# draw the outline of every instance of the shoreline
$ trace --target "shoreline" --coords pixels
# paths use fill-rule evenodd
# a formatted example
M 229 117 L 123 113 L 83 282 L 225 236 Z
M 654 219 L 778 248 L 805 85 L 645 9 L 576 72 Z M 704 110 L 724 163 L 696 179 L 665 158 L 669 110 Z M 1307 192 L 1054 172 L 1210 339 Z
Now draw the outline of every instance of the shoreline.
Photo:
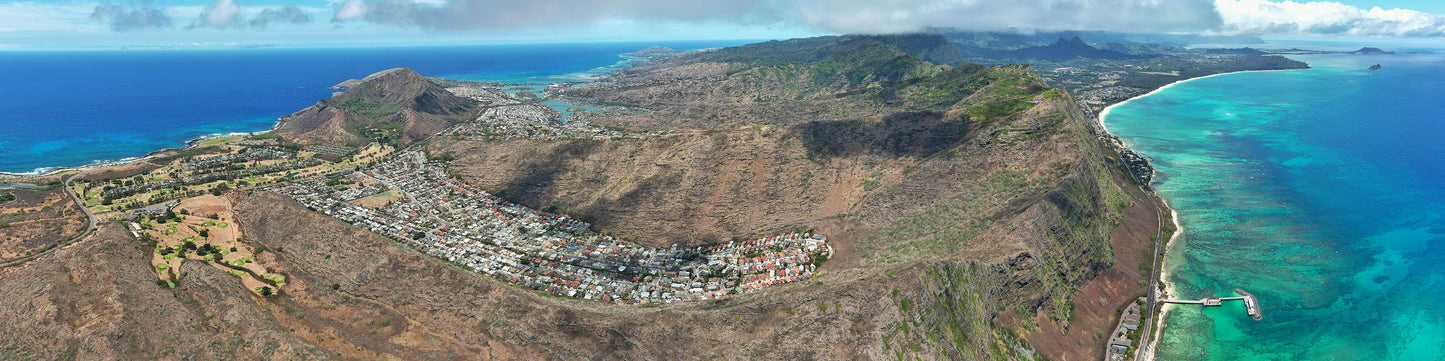
M 1288 70 L 1307 70 L 1312 68 L 1304 69 L 1250 70 L 1221 73 L 1175 81 L 1146 93 L 1109 105 L 1099 112 L 1096 118 L 1097 126 L 1119 142 L 1120 146 L 1139 155 L 1152 162 L 1145 154 L 1132 149 L 1123 143 L 1122 139 L 1108 130 L 1105 121 L 1112 109 L 1120 105 L 1158 93 L 1180 84 L 1191 81 L 1213 77 L 1239 73 L 1283 71 Z M 1177 211 L 1168 204 L 1168 200 L 1160 194 L 1151 186 L 1149 192 L 1154 194 L 1162 202 L 1162 206 L 1170 211 L 1175 230 L 1166 243 L 1164 249 L 1164 259 L 1159 262 L 1160 271 L 1158 282 L 1165 287 L 1161 297 L 1167 299 L 1174 297 L 1175 287 L 1169 280 L 1170 273 L 1167 267 L 1167 256 L 1172 250 L 1183 231 Z M 1166 326 L 1166 319 L 1173 305 L 1164 302 L 1154 320 L 1149 320 L 1155 324 L 1148 347 L 1141 348 L 1136 356 L 1136 360 L 1153 361 L 1159 344 Z M 1157 169 L 1151 167 L 1151 173 L 1157 173 Z M 1151 184 L 1156 178 L 1151 176 Z
M 189 150 L 203 144 L 206 140 L 238 136 L 256 135 L 276 130 L 280 127 L 282 120 L 278 118 L 271 128 L 263 131 L 247 132 L 233 132 L 225 134 L 214 133 L 187 140 L 184 147 L 167 147 L 152 151 L 140 156 L 123 158 L 119 160 L 96 160 L 89 164 L 77 166 L 42 167 L 28 173 L 19 173 L 0 171 L 0 177 L 34 178 L 50 176 L 71 171 L 86 171 L 105 168 L 113 166 L 123 165 L 145 160 L 168 152 Z
M 1160 262 L 1160 283 L 1165 286 L 1160 297 L 1167 299 L 1171 299 L 1176 297 L 1175 287 L 1172 282 L 1168 282 L 1170 272 L 1166 266 L 1167 256 L 1175 246 L 1183 232 L 1183 228 L 1179 221 L 1178 212 L 1170 207 L 1172 221 L 1176 228 L 1171 235 L 1164 248 L 1165 260 Z M 1175 305 L 1170 303 L 1163 303 L 1157 316 L 1157 321 L 1147 347 L 1142 349 L 1145 354 L 1138 355 L 1137 360 L 1153 361 L 1166 327 L 1168 314 Z M 1165 202 L 1165 208 L 1169 206 L 1161 195 L 1160 200 Z
M 1104 121 L 1105 117 L 1110 113 L 1112 109 L 1120 105 L 1145 97 L 1155 94 L 1180 84 L 1191 81 L 1226 75 L 1242 73 L 1261 72 L 1289 71 L 1298 70 L 1308 70 L 1312 68 L 1306 68 L 1304 69 L 1288 69 L 1266 70 L 1247 70 L 1221 73 L 1192 78 L 1175 81 L 1143 94 L 1129 98 L 1119 102 L 1110 105 L 1101 110 L 1096 118 L 1097 125 L 1106 132 L 1112 135 L 1108 130 Z
M 284 122 L 284 116 L 279 116 L 268 130 L 245 132 L 234 132 L 226 134 L 211 134 L 187 140 L 184 147 L 177 148 L 169 147 L 158 149 L 136 157 L 129 157 L 116 160 L 94 160 L 89 165 L 41 167 L 28 172 L 21 173 L 0 171 L 0 177 L 11 177 L 26 179 L 50 176 L 71 171 L 86 171 L 143 161 L 154 156 L 167 152 L 192 149 L 206 140 L 234 136 L 260 134 L 277 130 Z M 450 77 L 437 77 L 454 81 L 483 83 L 500 87 L 533 85 L 548 86 L 559 84 L 570 86 L 581 83 L 595 82 L 611 76 L 617 72 L 631 67 L 638 63 L 650 61 L 648 58 L 630 57 L 625 54 L 617 55 L 623 59 L 611 64 L 580 71 L 532 77 L 532 79 L 554 77 L 558 79 L 569 76 L 578 77 L 572 80 L 541 83 L 508 83 L 485 80 L 464 79 L 458 76 Z M 604 69 L 608 71 L 597 73 L 596 71 Z M 0 184 L 11 185 L 7 183 Z

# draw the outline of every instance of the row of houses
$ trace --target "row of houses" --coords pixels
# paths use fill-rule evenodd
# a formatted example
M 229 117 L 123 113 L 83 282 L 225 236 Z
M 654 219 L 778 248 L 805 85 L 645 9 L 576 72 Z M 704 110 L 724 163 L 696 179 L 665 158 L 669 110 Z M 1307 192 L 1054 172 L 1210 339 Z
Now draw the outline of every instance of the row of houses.
M 825 237 L 809 233 L 796 233 L 709 246 L 656 248 L 623 241 L 588 230 L 588 223 L 557 214 L 542 212 L 501 199 L 448 176 L 439 164 L 429 162 L 422 152 L 408 151 L 352 174 L 363 182 L 332 182 L 320 177 L 274 186 L 267 189 L 290 196 L 310 208 L 404 243 L 422 251 L 514 284 L 561 296 L 616 303 L 666 303 L 712 299 L 731 294 L 753 292 L 768 286 L 804 280 L 816 275 L 819 264 L 833 252 Z M 384 191 L 399 192 L 405 197 L 394 197 L 386 205 L 368 209 L 351 201 Z
M 236 154 L 201 158 L 191 158 L 186 160 L 185 167 L 191 169 L 197 169 L 219 167 L 256 160 L 265 160 L 289 158 L 295 154 L 288 151 L 276 149 L 255 147 L 250 147 Z
M 1130 349 L 1134 342 L 1129 337 L 1129 332 L 1133 331 L 1138 329 L 1140 320 L 1140 304 L 1144 300 L 1140 300 L 1129 304 L 1121 317 L 1120 321 L 1112 333 L 1109 342 L 1106 353 L 1106 359 L 1109 361 L 1122 361 L 1128 358 Z

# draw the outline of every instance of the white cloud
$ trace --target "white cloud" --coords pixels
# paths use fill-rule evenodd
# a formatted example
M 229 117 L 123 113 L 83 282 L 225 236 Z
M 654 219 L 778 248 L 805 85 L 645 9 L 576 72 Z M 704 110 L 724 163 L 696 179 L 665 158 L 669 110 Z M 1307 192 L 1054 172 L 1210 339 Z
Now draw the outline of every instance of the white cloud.
M 1264 0 L 1215 0 L 1216 7 L 1225 20 L 1218 32 L 1236 34 L 1376 36 L 1427 37 L 1445 36 L 1445 16 L 1405 9 L 1384 9 L 1377 7 L 1367 10 L 1335 2 L 1311 2 L 1299 3 L 1291 1 L 1275 2 Z
M 367 7 L 365 2 L 361 0 L 349 0 L 341 4 L 342 5 L 334 12 L 333 21 L 343 21 L 360 18 L 366 15 L 367 11 Z
M 95 21 L 108 24 L 115 31 L 120 32 L 153 29 L 172 28 L 172 23 L 171 17 L 165 13 L 165 9 L 152 6 L 148 3 L 134 7 L 106 2 L 96 5 L 89 18 Z
M 201 13 L 194 26 L 207 26 L 219 28 L 223 28 L 232 26 L 238 23 L 238 16 L 241 12 L 241 7 L 233 0 L 217 0 L 206 7 Z

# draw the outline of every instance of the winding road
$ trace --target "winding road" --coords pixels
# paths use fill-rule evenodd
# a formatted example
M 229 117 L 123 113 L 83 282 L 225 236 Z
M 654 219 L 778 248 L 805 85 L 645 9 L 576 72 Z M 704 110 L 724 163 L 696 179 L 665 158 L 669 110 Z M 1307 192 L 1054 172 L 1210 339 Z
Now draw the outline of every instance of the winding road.
M 0 268 L 15 266 L 25 263 L 50 253 L 56 250 L 79 241 L 87 237 L 92 234 L 97 224 L 97 220 L 91 211 L 86 207 L 84 203 L 74 191 L 71 186 L 72 180 L 84 172 L 78 172 L 69 176 L 65 180 L 64 185 L 66 192 L 76 203 L 82 210 L 88 218 L 88 225 L 85 231 L 75 237 L 36 254 L 6 261 L 0 264 Z

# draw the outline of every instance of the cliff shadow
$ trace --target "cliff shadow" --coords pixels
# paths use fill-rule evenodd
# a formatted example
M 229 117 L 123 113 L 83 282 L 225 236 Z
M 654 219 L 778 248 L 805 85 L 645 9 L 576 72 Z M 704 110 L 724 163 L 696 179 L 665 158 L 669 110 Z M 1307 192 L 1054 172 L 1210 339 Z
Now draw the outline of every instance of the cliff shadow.
M 834 121 L 814 121 L 797 125 L 792 129 L 802 140 L 810 157 L 832 157 L 866 155 L 878 155 L 896 158 L 901 157 L 926 157 L 945 149 L 966 138 L 970 130 L 968 122 L 960 119 L 950 119 L 940 112 L 899 112 L 885 115 L 881 121 L 850 120 Z
M 500 190 L 497 195 L 510 201 L 535 207 L 539 207 L 549 199 L 549 195 L 557 186 L 557 182 L 572 170 L 570 163 L 584 159 L 601 145 L 598 141 L 569 141 L 544 154 L 537 154 L 533 159 L 520 166 L 524 171 L 506 183 Z

